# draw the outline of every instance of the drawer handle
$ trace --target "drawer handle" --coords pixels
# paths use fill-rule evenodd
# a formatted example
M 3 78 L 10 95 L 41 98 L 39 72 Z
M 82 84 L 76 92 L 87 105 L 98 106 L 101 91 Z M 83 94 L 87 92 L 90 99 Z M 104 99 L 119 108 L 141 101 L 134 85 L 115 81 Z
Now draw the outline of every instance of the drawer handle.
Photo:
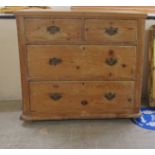
M 49 60 L 49 64 L 52 65 L 57 65 L 63 62 L 62 61 L 60 58 L 57 58 L 53 57 L 55 58 L 50 58 Z
M 114 65 L 118 62 L 116 58 L 111 58 L 113 57 L 106 59 L 106 64 L 110 65 L 110 66 Z
M 49 95 L 52 100 L 56 101 L 61 99 L 62 98 L 62 94 L 58 93 L 53 93 Z
M 109 92 L 104 95 L 104 96 L 107 100 L 111 100 L 115 98 L 116 96 L 116 94 L 111 92 Z
M 112 27 L 105 28 L 105 32 L 109 35 L 114 35 L 118 33 L 118 28 L 117 28 L 110 26 Z
M 88 105 L 88 101 L 86 100 L 82 100 L 81 103 L 81 105 L 85 106 Z
M 59 32 L 60 30 L 61 29 L 57 26 L 49 26 L 48 28 L 47 26 L 47 31 L 51 34 L 55 34 Z

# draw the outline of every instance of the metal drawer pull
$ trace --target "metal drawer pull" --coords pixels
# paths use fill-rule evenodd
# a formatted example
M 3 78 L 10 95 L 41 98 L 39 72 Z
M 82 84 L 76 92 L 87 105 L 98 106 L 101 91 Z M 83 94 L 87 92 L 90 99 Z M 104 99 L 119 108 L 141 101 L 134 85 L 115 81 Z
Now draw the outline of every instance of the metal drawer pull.
M 106 64 L 110 65 L 110 66 L 114 65 L 118 62 L 116 58 L 110 58 L 106 59 Z
M 49 64 L 52 65 L 57 65 L 63 62 L 62 61 L 60 58 L 57 58 L 53 57 L 55 58 L 50 58 L 49 60 Z
M 58 93 L 53 93 L 49 95 L 52 100 L 56 101 L 61 99 L 62 98 L 62 94 Z
M 115 98 L 116 96 L 116 94 L 111 92 L 107 93 L 103 96 L 108 100 L 111 100 Z
M 86 100 L 82 100 L 81 103 L 83 106 L 87 105 L 88 103 L 88 101 Z
M 47 31 L 51 34 L 55 34 L 59 32 L 60 30 L 61 29 L 57 26 L 49 26 L 48 28 L 47 26 Z
M 109 35 L 114 35 L 118 33 L 118 28 L 117 28 L 110 26 L 112 27 L 105 28 L 105 32 Z

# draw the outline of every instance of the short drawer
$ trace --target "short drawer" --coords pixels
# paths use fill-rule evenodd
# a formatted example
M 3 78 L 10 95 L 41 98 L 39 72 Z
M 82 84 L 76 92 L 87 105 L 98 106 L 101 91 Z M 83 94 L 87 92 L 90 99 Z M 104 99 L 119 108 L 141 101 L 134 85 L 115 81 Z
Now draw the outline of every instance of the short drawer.
M 28 57 L 27 55 L 29 77 L 32 79 L 49 80 L 107 80 L 115 80 L 113 79 L 122 80 L 124 79 L 129 80 L 135 80 L 136 70 L 136 47 L 128 46 L 114 46 L 92 45 L 87 45 L 83 46 L 77 45 L 44 45 L 46 46 L 40 45 L 31 45 L 27 47 Z
M 28 43 L 41 42 L 39 43 L 55 42 L 63 42 L 80 41 L 81 39 L 81 20 L 79 19 L 61 19 L 43 18 L 26 18 L 24 22 L 25 22 L 25 30 L 26 40 Z
M 136 42 L 137 40 L 137 21 L 135 20 L 120 20 L 102 19 L 87 19 L 85 22 L 85 39 L 88 41 L 92 41 L 109 42 Z
M 30 98 L 31 110 L 32 112 L 43 113 L 50 113 L 53 115 L 82 114 L 100 114 L 106 112 L 106 113 L 111 112 L 118 112 L 132 108 L 134 108 L 135 104 L 134 103 L 134 82 L 116 82 L 112 81 L 114 82 L 40 82 L 34 82 L 30 84 Z

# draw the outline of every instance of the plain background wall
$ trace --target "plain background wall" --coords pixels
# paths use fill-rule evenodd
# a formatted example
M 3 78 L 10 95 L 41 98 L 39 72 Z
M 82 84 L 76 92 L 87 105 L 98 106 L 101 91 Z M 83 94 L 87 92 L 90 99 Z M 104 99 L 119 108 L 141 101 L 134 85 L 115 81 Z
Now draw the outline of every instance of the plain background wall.
M 17 36 L 16 23 L 15 19 L 0 19 L 0 100 L 21 100 L 21 88 L 20 75 L 19 58 L 18 49 Z M 145 61 L 143 83 L 143 95 L 146 96 L 147 92 L 147 73 L 147 50 L 145 50 Z M 146 23 L 146 31 L 151 25 L 155 24 L 155 20 L 147 20 Z M 146 37 L 147 39 L 147 34 Z
M 16 23 L 15 19 L 0 19 L 0 100 L 16 100 L 21 99 L 21 85 L 20 81 L 19 62 L 18 48 L 17 37 Z

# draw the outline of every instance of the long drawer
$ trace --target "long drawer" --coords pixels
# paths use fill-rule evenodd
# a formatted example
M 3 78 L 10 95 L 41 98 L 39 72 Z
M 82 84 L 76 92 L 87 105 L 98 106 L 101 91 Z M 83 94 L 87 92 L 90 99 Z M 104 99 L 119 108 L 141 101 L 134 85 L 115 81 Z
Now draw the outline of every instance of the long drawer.
M 137 21 L 135 20 L 126 20 L 108 19 L 87 19 L 85 22 L 85 37 L 87 41 L 91 41 L 108 42 L 136 42 L 137 40 Z
M 75 41 L 79 41 L 81 40 L 81 36 L 82 26 L 81 19 L 52 19 L 51 17 L 47 18 L 27 18 L 24 20 L 26 41 L 29 43 L 40 42 L 40 43 L 55 42 L 66 42 Z
M 52 115 L 53 116 L 61 116 L 66 115 L 70 116 L 76 114 L 82 115 L 93 114 L 99 114 L 115 112 L 122 113 L 126 110 L 130 110 L 135 107 L 134 100 L 134 82 L 114 82 L 116 81 L 109 82 L 62 82 L 58 81 L 60 82 L 36 82 L 30 83 L 30 98 L 31 112 L 48 114 L 46 113 L 48 113 Z
M 96 80 L 94 81 L 101 80 L 115 80 L 113 79 L 122 80 L 134 80 L 136 73 L 136 47 L 128 46 L 114 46 L 92 45 L 47 45 L 43 46 L 43 45 L 31 45 L 27 47 L 27 56 L 29 77 L 30 79 L 49 80 Z

